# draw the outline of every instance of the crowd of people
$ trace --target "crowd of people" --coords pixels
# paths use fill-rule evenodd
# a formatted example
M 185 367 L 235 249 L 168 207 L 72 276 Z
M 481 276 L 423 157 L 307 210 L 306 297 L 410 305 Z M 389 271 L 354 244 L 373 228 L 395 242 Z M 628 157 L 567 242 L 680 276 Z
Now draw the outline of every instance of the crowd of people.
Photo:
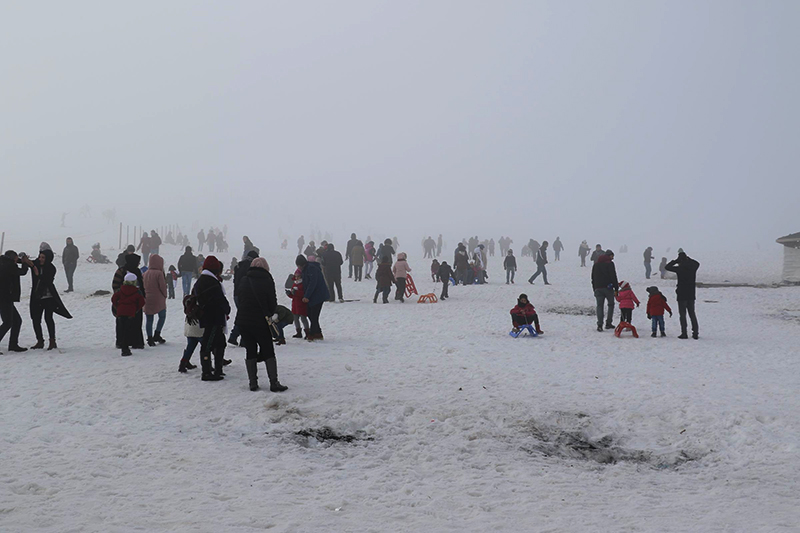
M 117 269 L 112 280 L 112 312 L 116 321 L 116 344 L 122 356 L 130 356 L 133 350 L 165 344 L 162 334 L 167 318 L 167 300 L 175 297 L 175 287 L 180 279 L 183 293 L 185 346 L 177 370 L 184 373 L 197 367 L 190 362 L 199 345 L 202 381 L 220 381 L 224 376 L 226 344 L 245 347 L 246 365 L 251 390 L 258 390 L 257 363 L 264 362 L 272 392 L 287 390 L 279 381 L 274 347 L 285 343 L 284 327 L 295 326 L 294 338 L 315 342 L 324 339 L 320 318 L 325 302 L 345 302 L 342 280 L 344 263 L 348 265 L 348 278 L 357 283 L 374 278 L 375 286 L 373 302 L 387 304 L 393 287 L 395 301 L 404 303 L 407 283 L 413 270 L 405 253 L 397 252 L 398 238 L 383 240 L 377 247 L 370 236 L 363 241 L 353 232 L 345 247 L 344 257 L 327 238 L 318 246 L 300 236 L 294 270 L 287 275 L 283 290 L 291 300 L 291 309 L 278 304 L 275 282 L 266 259 L 248 237 L 244 235 L 241 258 L 235 258 L 227 271 L 214 252 L 226 252 L 225 231 L 214 228 L 198 233 L 198 251 L 207 246 L 209 255 L 195 254 L 181 232 L 176 240 L 170 231 L 168 240 L 185 247 L 175 266 L 166 267 L 160 251 L 161 239 L 156 230 L 143 234 L 137 246 L 129 245 L 116 258 Z M 44 242 L 36 259 L 8 250 L 0 258 L 0 341 L 10 331 L 9 352 L 27 351 L 19 342 L 22 319 L 16 307 L 21 295 L 21 278 L 31 274 L 30 316 L 37 343 L 30 349 L 45 349 L 42 318 L 48 330 L 48 351 L 57 348 L 54 315 L 71 318 L 55 287 L 56 270 L 52 248 Z M 452 266 L 440 258 L 444 244 L 441 234 L 436 240 L 429 236 L 422 241 L 424 259 L 431 259 L 431 280 L 442 284 L 440 300 L 449 299 L 448 285 L 480 285 L 488 282 L 487 265 L 495 250 L 495 240 L 480 241 L 477 236 L 462 240 L 455 248 Z M 598 244 L 592 252 L 584 240 L 577 251 L 583 268 L 588 257 L 592 263 L 591 279 L 595 300 L 598 331 L 612 329 L 615 304 L 619 305 L 621 322 L 632 322 L 633 310 L 641 305 L 629 282 L 618 281 L 613 252 Z M 661 276 L 673 273 L 678 279 L 676 294 L 681 327 L 680 339 L 688 338 L 689 322 L 694 340 L 700 337 L 695 308 L 695 281 L 699 263 L 681 250 L 672 262 L 662 258 Z M 665 296 L 655 287 L 648 287 L 647 316 L 652 322 L 652 336 L 666 336 L 664 314 L 673 314 Z M 533 325 L 537 333 L 542 334 L 538 315 L 527 295 L 521 294 L 511 314 L 514 331 L 525 325 Z M 533 285 L 540 275 L 545 285 L 549 285 L 547 271 L 549 242 L 530 239 L 524 248 L 534 259 L 537 271 L 527 280 Z M 68 237 L 61 258 L 68 286 L 65 292 L 72 292 L 80 254 L 73 240 Z M 518 266 L 510 238 L 502 236 L 498 242 L 507 284 L 513 284 Z M 650 280 L 653 249 L 649 246 L 644 253 L 645 278 Z M 233 279 L 232 308 L 222 282 L 226 279 Z M 552 247 L 558 262 L 564 246 L 557 237 Z M 99 253 L 99 242 L 89 258 L 96 260 Z M 232 328 L 228 333 L 228 320 L 233 314 Z

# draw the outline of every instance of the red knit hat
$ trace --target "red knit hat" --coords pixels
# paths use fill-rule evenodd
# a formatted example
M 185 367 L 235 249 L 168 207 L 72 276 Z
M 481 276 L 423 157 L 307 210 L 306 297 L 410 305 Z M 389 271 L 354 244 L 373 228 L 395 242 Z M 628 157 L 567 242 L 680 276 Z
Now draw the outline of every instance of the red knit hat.
M 204 261 L 202 269 L 215 273 L 218 273 L 221 269 L 221 265 L 218 259 L 214 256 L 210 254 Z

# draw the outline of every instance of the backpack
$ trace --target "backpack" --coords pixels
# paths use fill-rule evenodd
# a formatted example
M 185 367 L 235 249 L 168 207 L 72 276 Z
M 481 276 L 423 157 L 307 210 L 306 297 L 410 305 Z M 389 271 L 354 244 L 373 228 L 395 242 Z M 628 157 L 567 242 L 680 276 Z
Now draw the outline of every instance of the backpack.
M 203 315 L 204 309 L 199 303 L 196 293 L 193 291 L 183 298 L 183 303 L 184 313 L 186 317 L 186 322 L 190 325 L 198 324 Z

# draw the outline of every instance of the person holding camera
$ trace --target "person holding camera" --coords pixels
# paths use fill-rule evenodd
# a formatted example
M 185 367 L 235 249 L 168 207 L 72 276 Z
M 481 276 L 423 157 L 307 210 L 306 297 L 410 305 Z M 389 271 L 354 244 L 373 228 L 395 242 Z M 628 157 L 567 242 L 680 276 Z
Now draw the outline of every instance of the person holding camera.
M 0 326 L 0 342 L 10 330 L 8 351 L 13 352 L 24 352 L 28 349 L 19 346 L 19 336 L 22 324 L 22 319 L 14 304 L 20 301 L 21 293 L 20 278 L 26 275 L 29 269 L 33 264 L 24 252 L 19 257 L 14 250 L 7 250 L 0 258 L 0 318 L 2 322 Z
M 55 324 L 53 316 L 55 314 L 71 319 L 72 317 L 65 308 L 55 287 L 54 282 L 57 270 L 53 263 L 54 255 L 52 249 L 42 249 L 37 260 L 30 268 L 32 276 L 32 287 L 30 305 L 30 314 L 37 342 L 31 349 L 44 349 L 44 338 L 41 323 L 43 315 L 48 330 L 49 338 L 48 350 L 57 349 Z

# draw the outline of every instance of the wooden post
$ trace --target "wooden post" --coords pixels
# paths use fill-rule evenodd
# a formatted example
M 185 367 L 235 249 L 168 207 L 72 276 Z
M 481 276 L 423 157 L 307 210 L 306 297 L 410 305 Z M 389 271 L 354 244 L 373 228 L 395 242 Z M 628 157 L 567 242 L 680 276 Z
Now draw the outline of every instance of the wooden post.
M 5 232 L 2 232 L 2 236 L 0 236 L 0 254 L 2 254 L 4 250 L 4 246 Z
M 126 247 L 130 242 L 130 226 L 128 225 L 126 225 Z

